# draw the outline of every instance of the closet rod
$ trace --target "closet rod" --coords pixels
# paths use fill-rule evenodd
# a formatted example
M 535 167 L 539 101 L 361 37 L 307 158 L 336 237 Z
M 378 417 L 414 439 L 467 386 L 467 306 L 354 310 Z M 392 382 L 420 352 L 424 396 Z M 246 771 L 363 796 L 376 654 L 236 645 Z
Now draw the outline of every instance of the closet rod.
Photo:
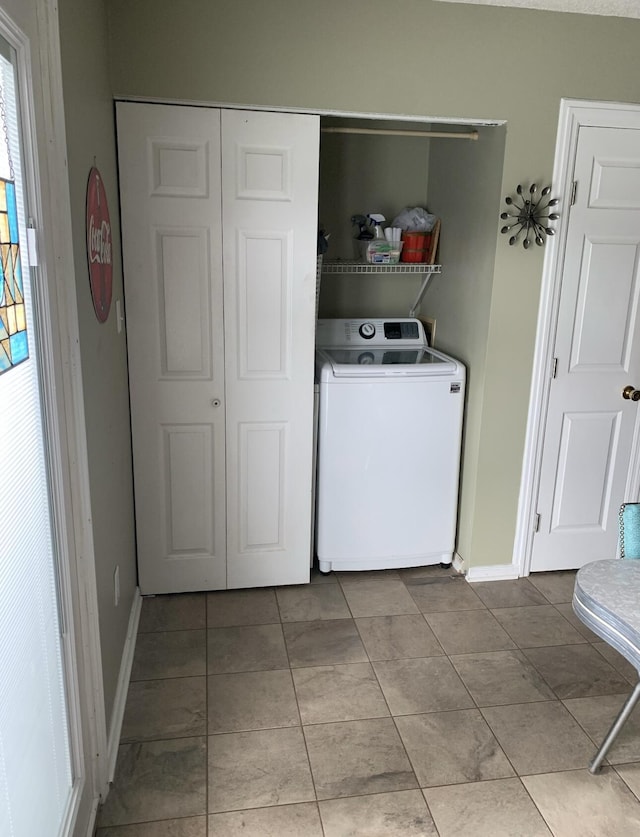
M 322 133 L 350 134 L 369 134 L 374 135 L 397 136 L 427 137 L 478 140 L 478 131 L 474 130 L 469 132 L 458 132 L 420 131 L 393 129 L 379 129 L 357 128 L 335 127 L 320 128 Z

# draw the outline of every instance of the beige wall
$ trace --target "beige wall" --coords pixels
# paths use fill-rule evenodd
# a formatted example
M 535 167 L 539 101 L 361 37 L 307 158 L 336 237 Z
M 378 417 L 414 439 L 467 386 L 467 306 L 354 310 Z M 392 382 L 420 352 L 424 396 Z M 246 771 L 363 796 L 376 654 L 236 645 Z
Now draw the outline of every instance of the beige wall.
M 103 0 L 59 0 L 59 16 L 74 249 L 90 482 L 106 717 L 109 725 L 136 580 L 125 333 L 117 334 L 114 306 L 117 298 L 122 299 L 118 204 L 112 95 L 107 71 L 106 20 Z M 95 316 L 90 295 L 85 240 L 85 200 L 88 175 L 92 165 L 98 166 L 105 184 L 112 224 L 114 268 L 112 309 L 107 321 L 100 325 Z M 114 607 L 114 572 L 117 565 L 120 569 L 120 604 Z
M 109 0 L 111 72 L 116 95 L 395 114 L 410 114 L 449 118 L 492 118 L 508 120 L 501 192 L 512 192 L 518 182 L 551 179 L 560 97 L 640 102 L 640 78 L 637 55 L 640 44 L 640 21 L 613 18 L 430 2 L 426 0 L 324 0 L 273 0 L 267 5 L 256 0 L 237 0 L 233 3 L 187 0 L 175 4 L 166 0 Z M 482 406 L 477 426 L 477 462 L 472 523 L 465 558 L 475 566 L 509 562 L 512 554 L 542 266 L 543 251 L 509 247 L 503 237 L 497 244 L 488 324 Z M 494 234 L 498 237 L 499 219 L 495 218 Z
M 438 260 L 443 263 L 443 274 L 431 280 L 421 308 L 421 315 L 437 319 L 436 346 L 460 358 L 467 366 L 467 379 L 457 552 L 467 562 L 471 553 L 477 492 L 479 445 L 483 413 L 487 344 L 489 329 L 496 247 L 495 227 L 500 208 L 500 190 L 504 157 L 505 127 L 480 128 L 478 142 L 438 139 L 433 141 L 430 157 L 430 202 L 441 218 L 443 231 Z

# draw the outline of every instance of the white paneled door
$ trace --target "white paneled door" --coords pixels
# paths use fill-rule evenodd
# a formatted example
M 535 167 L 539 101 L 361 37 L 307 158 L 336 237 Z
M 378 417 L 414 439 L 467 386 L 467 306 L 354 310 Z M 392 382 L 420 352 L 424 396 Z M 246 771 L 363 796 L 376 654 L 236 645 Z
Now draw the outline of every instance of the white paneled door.
M 118 103 L 118 126 L 139 570 L 142 593 L 155 593 L 299 583 L 308 580 L 310 537 L 314 327 L 318 153 L 318 121 L 316 117 L 206 108 Z
M 640 408 L 637 402 L 622 397 L 625 386 L 640 388 L 640 308 L 640 130 L 598 127 L 580 127 L 575 165 L 576 199 L 570 210 L 555 346 L 556 372 L 550 391 L 538 503 L 539 529 L 534 538 L 531 571 L 576 568 L 595 559 L 615 557 L 618 531 L 618 509 L 625 496 Z
M 130 392 L 132 420 L 139 581 L 143 594 L 226 587 L 223 314 L 220 179 L 220 112 L 216 110 L 119 103 L 117 110 Z
M 311 520 L 315 314 L 319 122 L 315 116 L 275 113 L 222 110 L 222 160 L 227 468 L 227 576 L 229 588 L 308 582 Z

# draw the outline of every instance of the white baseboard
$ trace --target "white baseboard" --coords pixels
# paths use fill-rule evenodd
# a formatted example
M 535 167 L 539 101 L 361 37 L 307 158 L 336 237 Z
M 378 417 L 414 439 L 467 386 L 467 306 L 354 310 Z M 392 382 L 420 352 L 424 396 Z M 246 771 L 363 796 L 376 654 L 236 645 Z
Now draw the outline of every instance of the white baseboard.
M 135 649 L 136 639 L 142 604 L 142 598 L 138 587 L 135 588 L 126 637 L 121 662 L 116 693 L 109 730 L 107 746 L 107 778 L 109 783 L 113 782 L 128 690 Z M 101 801 L 106 798 L 107 787 Z
M 471 567 L 466 571 L 466 579 L 470 582 L 477 582 L 507 580 L 517 579 L 519 576 L 519 568 L 513 563 L 505 564 L 487 566 Z
M 452 564 L 454 569 L 461 574 L 465 574 L 466 570 L 465 569 L 465 562 L 458 553 L 454 553 L 453 558 Z

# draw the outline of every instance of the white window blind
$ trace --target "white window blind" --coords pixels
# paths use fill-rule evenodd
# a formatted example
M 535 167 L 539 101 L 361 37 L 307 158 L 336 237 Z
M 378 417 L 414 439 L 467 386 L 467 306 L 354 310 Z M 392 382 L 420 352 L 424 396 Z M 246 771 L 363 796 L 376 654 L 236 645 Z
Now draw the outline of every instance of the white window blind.
M 47 474 L 47 462 L 37 364 L 37 323 L 34 319 L 28 277 L 24 207 L 22 192 L 15 74 L 10 47 L 0 37 L 0 73 L 13 166 L 17 185 L 19 224 L 29 343 L 29 359 L 0 374 L 0 836 L 5 837 L 58 837 L 71 796 L 72 776 L 62 655 L 57 604 L 55 558 Z M 4 127 L 0 118 L 0 177 L 10 178 Z

